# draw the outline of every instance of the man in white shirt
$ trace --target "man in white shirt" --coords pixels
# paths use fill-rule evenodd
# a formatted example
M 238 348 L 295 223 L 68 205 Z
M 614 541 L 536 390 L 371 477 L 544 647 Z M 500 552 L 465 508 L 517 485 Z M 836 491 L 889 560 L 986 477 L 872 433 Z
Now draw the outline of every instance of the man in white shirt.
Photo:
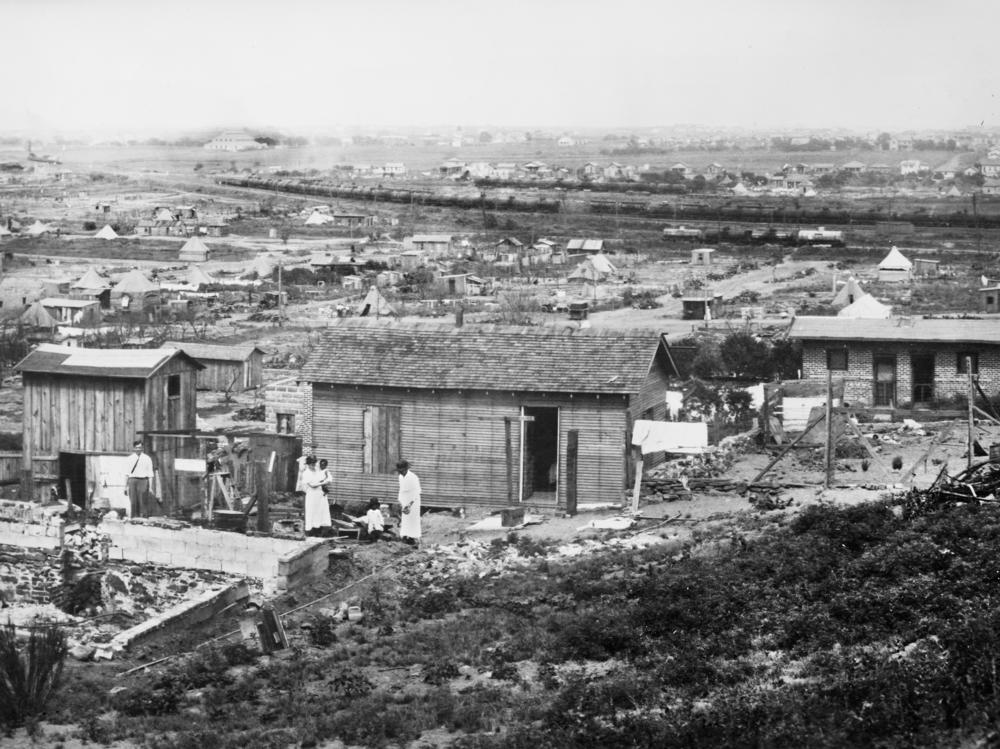
M 130 503 L 130 518 L 147 516 L 149 511 L 148 502 L 150 483 L 153 477 L 153 465 L 150 456 L 144 453 L 142 440 L 138 440 L 133 443 L 134 454 L 129 460 L 131 468 L 127 476 L 126 488 Z

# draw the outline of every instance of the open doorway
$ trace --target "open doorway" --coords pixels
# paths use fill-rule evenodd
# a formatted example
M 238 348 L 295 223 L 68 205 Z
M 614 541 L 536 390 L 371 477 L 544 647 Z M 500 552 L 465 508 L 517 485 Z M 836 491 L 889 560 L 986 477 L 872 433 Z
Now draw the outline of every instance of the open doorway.
M 524 407 L 523 411 L 526 418 L 524 424 L 522 501 L 532 498 L 534 502 L 555 504 L 558 478 L 558 449 L 559 409 L 555 407 Z
M 71 499 L 74 504 L 82 508 L 86 507 L 87 492 L 86 481 L 86 455 L 82 453 L 59 452 L 59 479 L 58 494 L 63 499 Z M 71 495 L 67 497 L 67 487 Z

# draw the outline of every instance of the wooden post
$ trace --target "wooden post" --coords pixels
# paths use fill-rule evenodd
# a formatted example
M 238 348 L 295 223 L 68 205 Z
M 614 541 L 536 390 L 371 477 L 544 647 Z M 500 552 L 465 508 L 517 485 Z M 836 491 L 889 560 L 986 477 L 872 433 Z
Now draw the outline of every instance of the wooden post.
M 975 393 L 973 385 L 972 360 L 967 356 L 965 362 L 967 372 L 968 390 L 968 407 L 967 420 L 968 424 L 967 435 L 967 468 L 971 468 L 973 461 L 974 429 L 974 405 Z
M 772 459 L 749 483 L 748 487 L 755 484 L 792 449 L 800 442 L 801 442 L 810 431 L 822 421 L 822 417 L 818 417 L 809 422 L 804 430 L 800 435 L 783 447 L 779 454 Z
M 633 490 L 633 495 L 631 505 L 631 514 L 636 515 L 639 511 L 639 503 L 644 464 L 640 453 L 639 457 L 635 462 L 635 476 Z
M 770 430 L 769 417 L 770 419 L 770 410 L 768 386 L 765 384 L 763 388 L 763 401 L 761 411 L 761 417 L 762 421 L 761 425 L 762 445 L 766 446 L 769 444 Z
M 827 387 L 825 417 L 826 421 L 825 471 L 824 488 L 829 489 L 831 483 L 833 471 L 833 438 L 832 415 L 832 370 L 827 369 Z
M 566 511 L 568 515 L 575 515 L 577 511 L 577 486 L 578 464 L 578 450 L 579 434 L 578 430 L 567 430 L 567 437 L 566 474 L 565 478 L 566 488 Z
M 508 417 L 504 417 L 505 439 L 506 471 L 507 491 L 507 505 L 513 505 L 513 455 L 511 431 L 512 418 Z
M 267 464 L 262 461 L 255 461 L 254 464 L 257 516 L 256 528 L 259 533 L 270 533 L 269 508 L 270 482 L 271 476 L 267 468 Z

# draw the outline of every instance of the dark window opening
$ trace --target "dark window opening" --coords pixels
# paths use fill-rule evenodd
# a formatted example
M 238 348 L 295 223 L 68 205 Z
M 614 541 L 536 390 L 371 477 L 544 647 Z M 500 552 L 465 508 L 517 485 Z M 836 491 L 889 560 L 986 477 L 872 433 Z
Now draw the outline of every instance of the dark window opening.
M 168 397 L 179 397 L 181 394 L 181 375 L 169 375 L 167 382 L 167 393 Z
M 279 434 L 294 434 L 295 430 L 295 415 L 291 413 L 277 413 L 276 416 L 277 423 L 276 427 Z
M 966 361 L 968 358 L 971 362 L 972 374 L 978 374 L 978 352 L 957 352 L 957 359 L 956 368 L 958 374 L 967 374 Z
M 827 369 L 835 371 L 844 371 L 848 370 L 848 354 L 847 349 L 826 349 L 827 365 Z

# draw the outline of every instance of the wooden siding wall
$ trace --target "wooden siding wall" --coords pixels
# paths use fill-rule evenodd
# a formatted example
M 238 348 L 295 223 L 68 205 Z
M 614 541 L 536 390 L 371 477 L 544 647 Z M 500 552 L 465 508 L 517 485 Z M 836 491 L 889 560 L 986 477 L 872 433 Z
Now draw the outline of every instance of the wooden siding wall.
M 238 392 L 244 391 L 246 378 L 245 369 L 245 363 L 226 360 L 219 360 L 199 359 L 198 361 L 206 367 L 197 373 L 197 389 L 219 392 L 223 392 L 229 389 Z
M 185 358 L 175 357 L 164 365 L 146 381 L 146 430 L 196 429 L 196 384 L 198 371 Z M 174 470 L 174 459 L 179 458 L 191 458 L 202 457 L 201 449 L 196 440 L 180 439 L 173 437 L 155 437 L 147 441 L 147 448 L 153 456 L 155 468 L 159 473 L 163 496 L 163 503 L 159 511 L 166 515 L 175 514 L 180 508 L 195 505 L 201 501 L 201 487 L 200 478 L 188 473 L 179 473 Z M 172 375 L 180 376 L 180 395 L 173 399 L 168 394 L 169 380 Z
M 395 502 L 399 487 L 396 473 L 370 475 L 364 472 L 364 409 L 372 405 L 401 406 L 400 440 L 402 455 L 421 479 L 425 504 L 445 506 L 478 505 L 505 506 L 507 502 L 507 473 L 504 418 L 513 418 L 511 433 L 513 462 L 512 473 L 515 503 L 520 480 L 520 410 L 523 405 L 560 408 L 559 464 L 560 474 L 559 506 L 565 505 L 566 434 L 569 429 L 579 430 L 578 502 L 621 501 L 625 487 L 626 469 L 627 398 L 618 395 L 604 397 L 481 392 L 472 393 L 415 391 L 373 388 L 335 388 L 316 384 L 313 388 L 313 437 L 317 457 L 328 459 L 336 480 L 335 495 L 340 501 L 360 501 L 372 496 Z

